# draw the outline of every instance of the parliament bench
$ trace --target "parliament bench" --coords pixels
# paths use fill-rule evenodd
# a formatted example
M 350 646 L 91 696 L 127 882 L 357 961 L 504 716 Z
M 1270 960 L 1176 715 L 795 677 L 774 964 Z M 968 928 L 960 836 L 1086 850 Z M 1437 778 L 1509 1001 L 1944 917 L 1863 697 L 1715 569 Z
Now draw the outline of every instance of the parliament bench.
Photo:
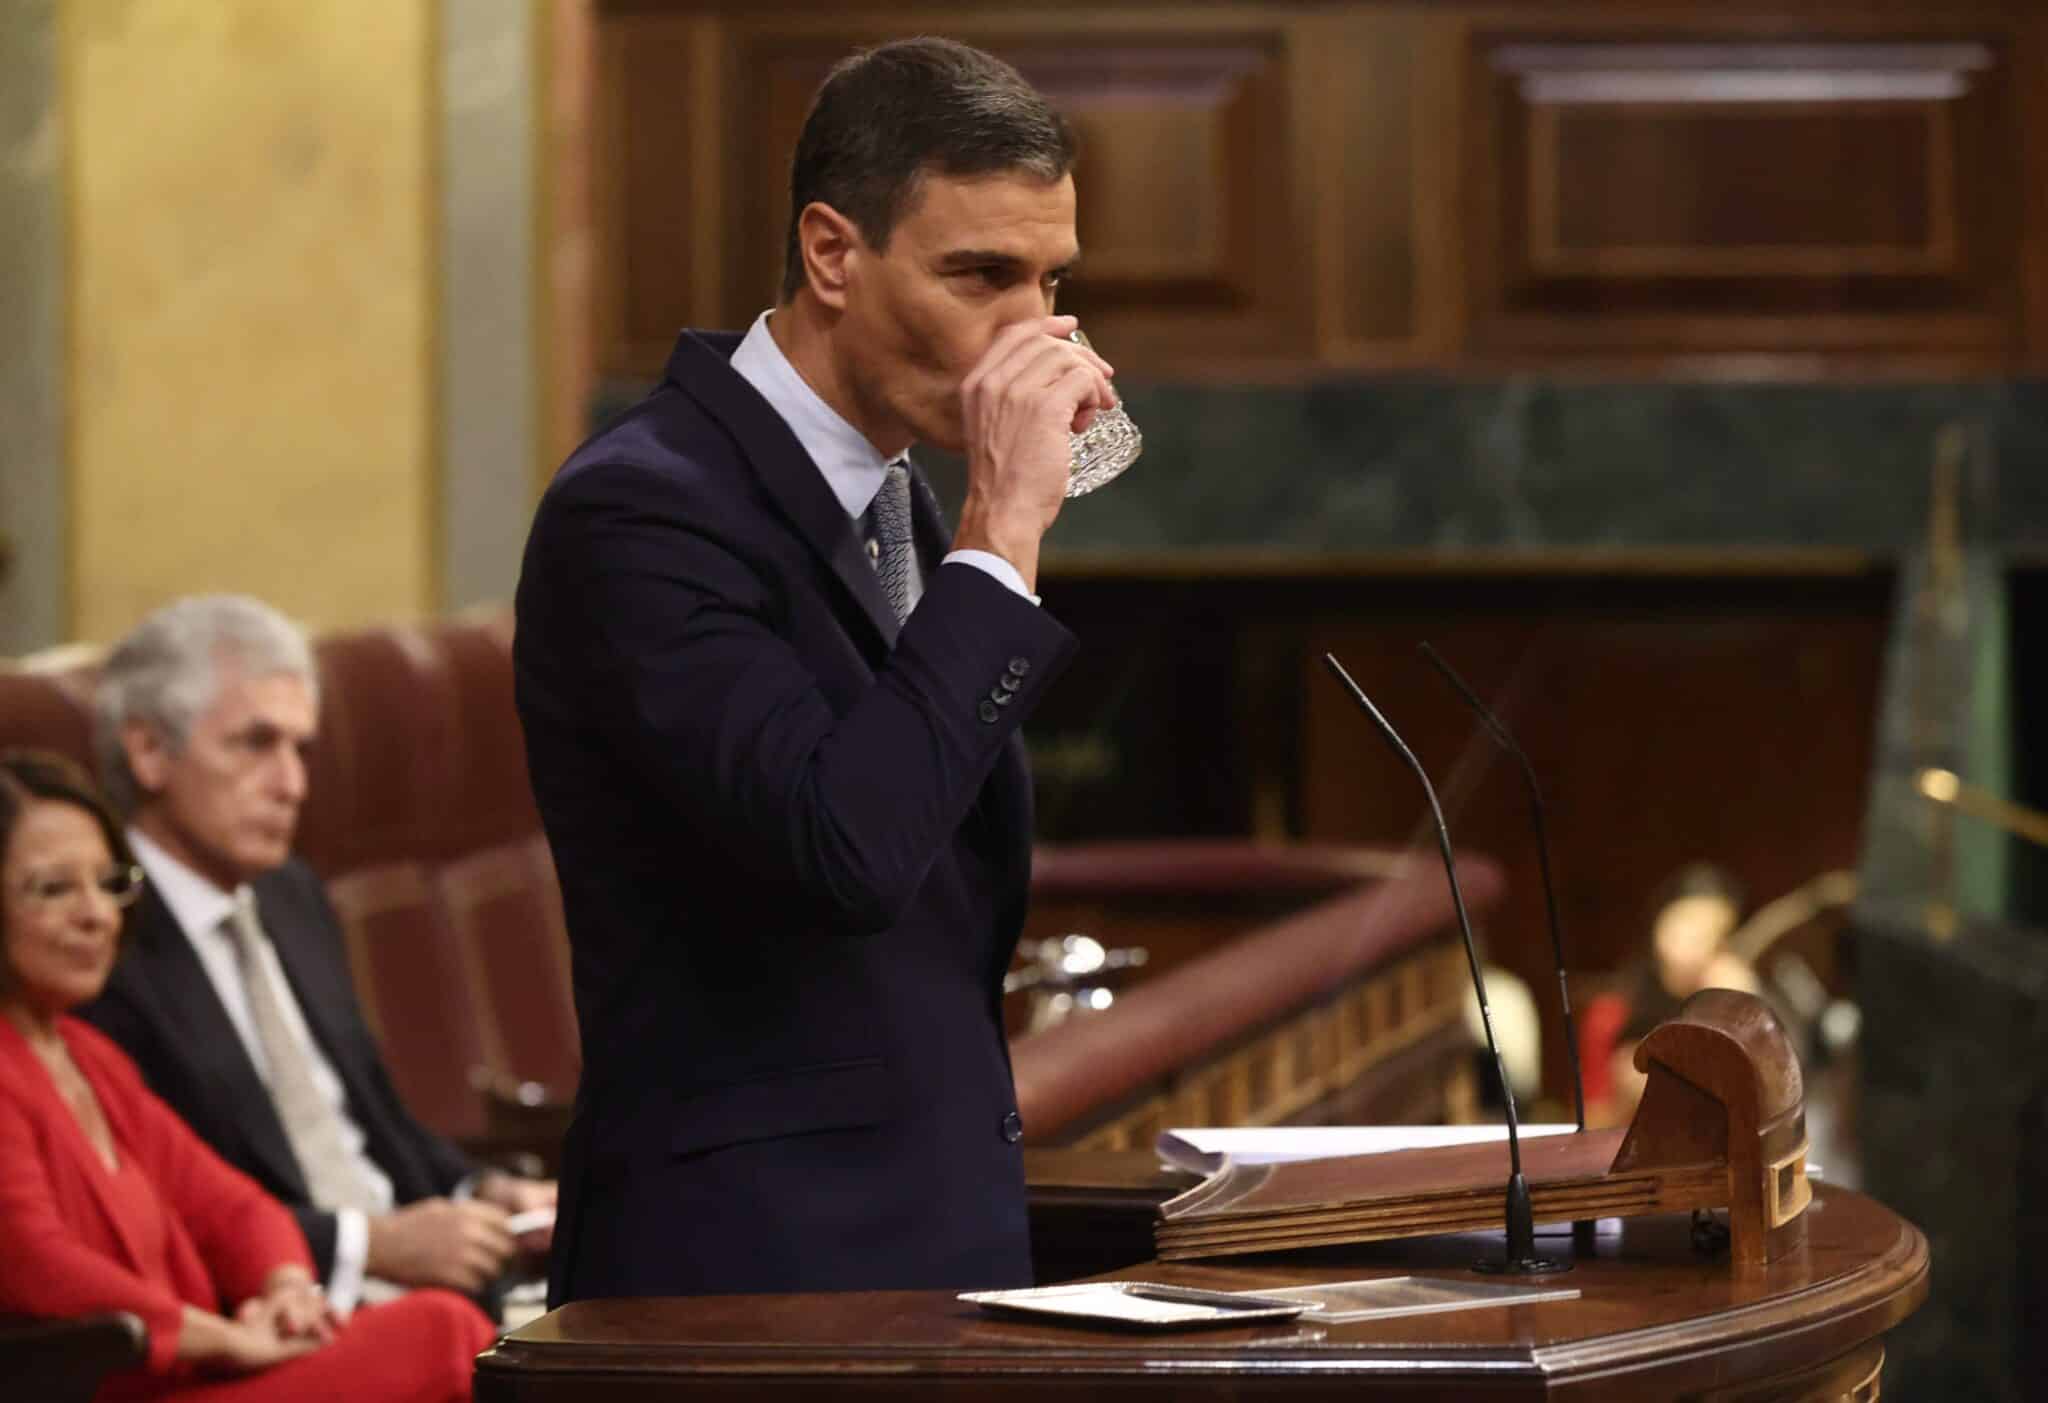
M 1156 959 L 1108 1013 L 1080 1016 L 1013 1042 L 1020 1107 L 1032 1144 L 1111 1149 L 1145 1145 L 1166 1125 L 1332 1119 L 1434 1120 L 1457 1116 L 1471 1100 L 1466 1039 L 1457 1022 L 1463 982 L 1442 870 L 1373 849 L 1218 841 L 1156 841 L 1043 847 L 1034 872 L 1032 932 L 1082 927 L 1109 945 L 1148 944 Z M 558 888 L 530 790 L 513 699 L 510 614 L 489 609 L 421 624 L 324 633 L 312 639 L 321 681 L 319 740 L 312 750 L 297 850 L 322 876 L 340 918 L 361 1000 L 405 1101 L 426 1123 L 480 1151 L 526 1148 L 550 1157 L 580 1065 L 567 941 Z M 89 764 L 95 651 L 74 646 L 0 667 L 0 745 L 50 748 Z M 1499 868 L 1477 857 L 1465 865 L 1466 896 L 1480 913 L 1498 896 Z
M 526 776 L 522 741 L 512 698 L 510 614 L 494 609 L 425 624 L 326 633 L 311 639 L 320 678 L 319 737 L 308 758 L 308 793 L 294 847 L 323 878 L 342 925 L 361 1002 L 405 1101 L 427 1125 L 475 1146 L 491 1141 L 493 1101 L 516 1104 L 572 1091 L 579 1062 L 566 939 L 554 874 Z M 68 646 L 0 667 L 0 748 L 34 745 L 91 765 L 91 698 L 98 667 L 98 651 Z

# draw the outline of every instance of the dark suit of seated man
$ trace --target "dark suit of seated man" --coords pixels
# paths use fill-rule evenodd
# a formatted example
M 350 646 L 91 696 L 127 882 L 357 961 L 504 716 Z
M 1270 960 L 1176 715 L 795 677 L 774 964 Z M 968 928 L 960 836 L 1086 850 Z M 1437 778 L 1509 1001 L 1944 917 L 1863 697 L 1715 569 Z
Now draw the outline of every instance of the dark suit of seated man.
M 884 46 L 834 69 L 799 138 L 783 297 L 743 338 L 685 332 L 652 394 L 571 456 L 537 510 L 517 591 L 516 688 L 536 795 L 564 889 L 585 1068 L 565 1157 L 549 1302 L 599 1296 L 1029 1284 L 1031 1271 L 1016 1102 L 1000 1011 L 1000 983 L 1022 923 L 1030 852 L 1030 789 L 1017 730 L 1075 645 L 1032 595 L 1040 538 L 1062 505 L 1074 431 L 1115 402 L 1106 367 L 1051 310 L 1057 282 L 1076 255 L 1070 136 L 1053 109 L 1007 65 L 958 44 L 923 39 Z M 949 551 L 937 508 L 903 454 L 917 440 L 965 454 L 968 489 Z
M 477 1169 L 457 1148 L 418 1123 L 399 1100 L 356 1001 L 338 921 L 315 874 L 288 854 L 306 784 L 302 749 L 313 740 L 318 710 L 311 652 L 294 626 L 257 600 L 224 596 L 182 600 L 152 615 L 110 653 L 99 687 L 97 742 L 108 788 L 130 817 L 130 839 L 149 883 L 129 922 L 129 947 L 101 995 L 83 1014 L 126 1049 L 155 1091 L 222 1156 L 294 1210 L 331 1297 L 342 1307 L 425 1284 L 478 1293 L 498 1277 L 516 1246 L 506 1227 L 508 1213 L 552 1204 L 554 1186 Z

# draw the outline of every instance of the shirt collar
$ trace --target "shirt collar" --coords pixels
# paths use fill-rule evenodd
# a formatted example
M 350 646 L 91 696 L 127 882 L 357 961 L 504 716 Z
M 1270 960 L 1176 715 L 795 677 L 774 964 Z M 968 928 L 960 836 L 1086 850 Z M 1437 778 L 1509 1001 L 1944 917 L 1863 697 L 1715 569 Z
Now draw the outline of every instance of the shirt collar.
M 891 462 L 906 459 L 885 459 L 870 441 L 821 398 L 790 362 L 768 329 L 770 311 L 764 311 L 755 321 L 732 357 L 732 369 L 749 382 L 782 418 L 819 470 L 848 516 L 857 519 L 868 510 Z
M 239 894 L 248 890 L 246 883 L 232 892 L 222 889 L 175 857 L 137 828 L 131 826 L 126 832 L 134 854 L 153 886 L 187 936 L 214 933 L 235 909 Z

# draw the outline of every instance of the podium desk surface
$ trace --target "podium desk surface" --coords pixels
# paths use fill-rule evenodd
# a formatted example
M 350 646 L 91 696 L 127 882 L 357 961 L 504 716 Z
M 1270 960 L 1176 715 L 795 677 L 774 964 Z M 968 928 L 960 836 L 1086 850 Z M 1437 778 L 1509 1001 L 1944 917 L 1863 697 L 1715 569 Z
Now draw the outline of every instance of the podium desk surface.
M 1817 1187 L 1805 1250 L 1766 1266 L 1746 1269 L 1694 1251 L 1685 1214 L 1630 1220 L 1576 1254 L 1567 1228 L 1539 1235 L 1539 1250 L 1577 1261 L 1571 1273 L 1520 1280 L 1578 1288 L 1579 1299 L 1324 1325 L 1308 1317 L 1264 1328 L 1204 1329 L 1167 1334 L 1032 1323 L 991 1316 L 941 1290 L 578 1301 L 511 1333 L 478 1358 L 476 1397 L 482 1403 L 669 1398 L 1064 1398 L 1502 1398 L 1766 1400 L 1876 1398 L 1883 1336 L 1926 1297 L 1929 1251 L 1920 1231 L 1872 1199 L 1844 1189 Z M 1498 1234 L 1421 1239 L 1207 1263 L 1147 1263 L 1108 1277 L 1224 1289 L 1251 1289 L 1414 1274 L 1471 1279 L 1470 1262 L 1500 1248 Z

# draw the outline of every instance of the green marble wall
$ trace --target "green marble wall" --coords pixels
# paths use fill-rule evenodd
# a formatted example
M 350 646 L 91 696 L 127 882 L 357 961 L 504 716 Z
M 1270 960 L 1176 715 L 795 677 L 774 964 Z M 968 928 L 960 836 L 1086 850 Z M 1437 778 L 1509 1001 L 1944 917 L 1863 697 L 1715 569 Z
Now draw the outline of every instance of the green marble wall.
M 1893 552 L 1923 537 L 1934 437 L 1952 421 L 1979 426 L 1993 453 L 1972 464 L 1965 494 L 1966 531 L 1980 541 L 2048 548 L 2048 381 L 1931 385 L 1811 385 L 1588 383 L 1549 379 L 1474 381 L 1389 377 L 1277 388 L 1125 383 L 1120 388 L 1146 439 L 1145 455 L 1124 479 L 1065 510 L 1047 543 L 1052 554 L 1261 550 L 1337 555 L 1388 550 L 1501 550 L 1827 546 Z M 961 492 L 960 465 L 928 452 L 920 454 L 949 506 Z M 599 421 L 638 397 L 642 386 L 612 383 L 593 406 Z
M 1573 384 L 1539 380 L 1475 383 L 1395 380 L 1288 388 L 1125 387 L 1127 407 L 1146 434 L 1146 455 L 1124 480 L 1065 511 L 1049 544 L 1063 550 L 1247 548 L 1340 552 L 1383 550 L 1803 546 L 1896 550 L 1923 535 L 1934 437 L 1950 421 L 1981 426 L 1994 454 L 1973 466 L 1965 494 L 1969 533 L 2006 544 L 2048 545 L 2048 383 L 1846 387 L 1723 385 Z

